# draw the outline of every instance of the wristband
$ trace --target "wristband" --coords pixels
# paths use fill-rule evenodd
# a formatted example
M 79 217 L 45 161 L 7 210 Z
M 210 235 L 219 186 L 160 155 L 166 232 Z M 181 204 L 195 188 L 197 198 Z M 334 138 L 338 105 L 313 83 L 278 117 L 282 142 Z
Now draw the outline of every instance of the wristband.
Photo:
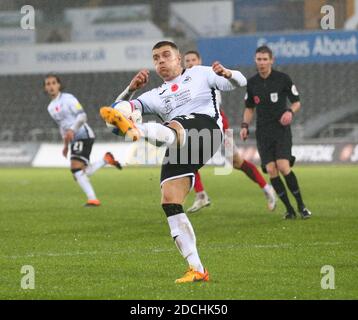
M 241 124 L 241 128 L 245 128 L 248 129 L 249 128 L 249 124 L 245 122 L 242 122 Z

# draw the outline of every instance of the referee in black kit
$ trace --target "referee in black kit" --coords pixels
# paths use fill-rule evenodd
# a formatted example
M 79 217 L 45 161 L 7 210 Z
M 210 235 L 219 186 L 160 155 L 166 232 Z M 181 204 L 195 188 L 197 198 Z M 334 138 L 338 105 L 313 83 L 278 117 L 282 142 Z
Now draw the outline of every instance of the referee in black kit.
M 311 216 L 311 212 L 305 207 L 296 176 L 291 169 L 294 163 L 295 158 L 291 155 L 292 139 L 292 135 L 290 125 L 294 115 L 300 108 L 299 94 L 290 77 L 286 74 L 272 69 L 274 59 L 271 49 L 266 46 L 262 46 L 256 49 L 255 60 L 258 73 L 248 80 L 245 102 L 246 106 L 241 127 L 240 136 L 242 140 L 246 140 L 249 134 L 249 125 L 254 115 L 255 109 L 257 110 L 257 118 L 256 135 L 258 151 L 261 159 L 263 171 L 268 173 L 272 184 L 277 194 L 284 204 L 286 208 L 285 219 L 292 219 L 296 218 L 296 213 L 289 200 L 285 186 L 279 174 L 282 174 L 286 182 L 288 188 L 296 199 L 298 210 L 304 220 Z M 287 97 L 291 103 L 291 107 L 287 108 Z

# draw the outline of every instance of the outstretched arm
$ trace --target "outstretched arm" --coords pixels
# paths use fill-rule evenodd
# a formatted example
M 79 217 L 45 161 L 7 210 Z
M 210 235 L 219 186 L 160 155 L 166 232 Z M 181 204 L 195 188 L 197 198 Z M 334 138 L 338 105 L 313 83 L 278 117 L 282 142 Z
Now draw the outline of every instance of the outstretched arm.
M 136 90 L 140 89 L 146 86 L 149 81 L 149 71 L 146 69 L 142 69 L 134 76 L 130 83 L 124 91 L 117 97 L 115 101 L 126 100 L 130 100 L 132 99 L 134 95 Z
M 247 80 L 243 74 L 239 71 L 235 70 L 231 70 L 224 67 L 220 62 L 216 61 L 212 64 L 212 69 L 215 73 L 217 75 L 214 79 L 215 85 L 219 90 L 227 91 L 232 90 L 238 87 L 242 87 L 247 85 Z

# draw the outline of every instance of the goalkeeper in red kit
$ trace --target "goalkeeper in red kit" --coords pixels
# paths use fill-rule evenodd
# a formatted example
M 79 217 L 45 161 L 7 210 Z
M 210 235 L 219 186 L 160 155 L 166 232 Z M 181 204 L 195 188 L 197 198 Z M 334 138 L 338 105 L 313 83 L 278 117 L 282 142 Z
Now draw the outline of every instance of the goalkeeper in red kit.
M 254 182 L 258 184 L 263 191 L 267 201 L 268 210 L 273 211 L 276 206 L 276 200 L 275 193 L 271 185 L 267 183 L 263 176 L 258 170 L 254 164 L 246 160 L 241 157 L 236 146 L 233 142 L 232 132 L 229 130 L 229 122 L 227 117 L 221 107 L 221 96 L 220 91 L 215 90 L 217 104 L 220 106 L 220 113 L 222 117 L 224 134 L 225 134 L 225 148 L 230 148 L 227 150 L 233 150 L 232 155 L 232 163 L 234 168 L 242 171 Z M 202 183 L 199 171 L 197 171 L 195 175 L 195 180 L 194 189 L 196 193 L 196 197 L 193 205 L 189 208 L 187 212 L 194 213 L 211 204 L 210 198 L 204 189 L 203 183 Z M 201 59 L 200 54 L 196 51 L 187 51 L 184 56 L 184 60 L 185 68 L 190 68 L 195 65 L 201 65 Z

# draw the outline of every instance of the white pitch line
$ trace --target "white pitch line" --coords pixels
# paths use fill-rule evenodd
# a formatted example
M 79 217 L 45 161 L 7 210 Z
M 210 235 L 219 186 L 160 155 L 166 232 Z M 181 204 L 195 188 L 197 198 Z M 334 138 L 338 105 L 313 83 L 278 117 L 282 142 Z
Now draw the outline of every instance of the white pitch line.
M 132 252 L 141 251 L 139 252 L 147 251 L 155 253 L 158 253 L 175 251 L 175 248 L 170 249 L 158 248 L 142 248 L 132 250 L 125 249 L 118 251 L 83 251 L 56 253 L 51 252 L 35 253 L 23 255 L 6 255 L 0 256 L 3 259 L 21 259 L 26 258 L 49 257 L 60 257 L 83 256 L 87 255 L 91 256 L 98 255 L 105 255 L 126 254 Z M 263 244 L 243 245 L 237 244 L 212 246 L 208 247 L 202 246 L 201 249 L 204 250 L 224 250 L 222 249 L 230 250 L 235 249 L 235 250 L 248 248 L 265 249 L 278 249 L 306 247 L 325 246 L 338 246 L 348 244 L 358 243 L 358 241 L 353 241 L 344 243 L 340 242 L 317 242 L 301 244 L 291 244 L 287 243 L 271 244 Z

